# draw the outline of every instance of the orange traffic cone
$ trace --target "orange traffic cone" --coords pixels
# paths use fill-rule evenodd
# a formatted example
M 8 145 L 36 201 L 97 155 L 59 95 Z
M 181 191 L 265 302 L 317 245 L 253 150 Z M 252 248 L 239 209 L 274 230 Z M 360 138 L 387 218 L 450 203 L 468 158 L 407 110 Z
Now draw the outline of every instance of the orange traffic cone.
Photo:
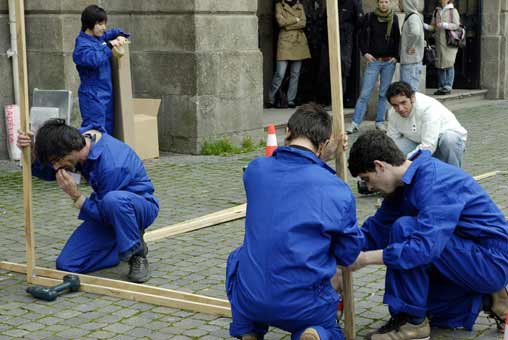
M 505 321 L 504 329 L 504 333 L 503 340 L 508 340 L 508 314 Z
M 274 124 L 269 124 L 267 131 L 268 129 L 267 143 L 265 151 L 265 156 L 271 156 L 276 148 L 277 148 L 277 143 L 276 132 Z

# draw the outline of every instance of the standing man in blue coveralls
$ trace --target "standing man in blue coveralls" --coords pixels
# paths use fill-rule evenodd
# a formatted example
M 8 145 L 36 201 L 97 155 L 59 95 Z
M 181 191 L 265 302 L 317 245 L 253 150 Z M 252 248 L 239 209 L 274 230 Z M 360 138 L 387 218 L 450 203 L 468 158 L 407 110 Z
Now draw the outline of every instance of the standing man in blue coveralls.
M 75 48 L 73 54 L 73 59 L 79 74 L 81 82 L 78 92 L 79 102 L 82 119 L 82 128 L 86 129 L 99 128 L 104 128 L 109 135 L 113 135 L 114 122 L 113 99 L 113 92 L 111 74 L 111 61 L 113 47 L 121 47 L 130 35 L 117 28 L 106 31 L 107 15 L 104 9 L 96 5 L 90 5 L 84 9 L 81 16 L 82 28 L 75 41 Z
M 81 131 L 65 124 L 63 119 L 54 119 L 46 122 L 37 132 L 34 151 L 33 175 L 46 180 L 56 180 L 60 188 L 71 198 L 79 212 L 78 218 L 84 221 L 72 234 L 56 261 L 57 269 L 71 272 L 86 273 L 117 265 L 120 260 L 128 261 L 130 267 L 128 277 L 131 282 L 141 283 L 147 281 L 150 276 L 149 265 L 146 257 L 148 249 L 143 239 L 144 230 L 154 222 L 159 210 L 158 200 L 153 196 L 154 188 L 141 160 L 129 146 L 99 130 Z M 79 170 L 94 190 L 90 197 L 85 197 L 69 172 Z M 32 135 L 20 133 L 17 144 L 21 148 L 32 144 Z
M 442 162 L 432 157 L 430 151 L 420 150 L 408 160 L 390 137 L 379 131 L 371 131 L 359 137 L 351 149 L 348 164 L 351 174 L 367 182 L 370 190 L 382 192 L 386 197 L 376 214 L 365 221 L 362 228 L 366 242 L 363 250 L 352 268 L 357 269 L 367 265 L 386 265 L 386 271 L 384 303 L 388 305 L 391 317 L 388 323 L 370 335 L 373 340 L 430 339 L 429 319 L 432 326 L 451 328 L 462 327 L 471 331 L 481 308 L 499 323 L 503 324 L 508 312 L 508 296 L 504 287 L 508 281 L 508 225 L 503 214 L 489 196 L 472 177 L 459 168 Z
M 330 280 L 335 272 L 336 265 L 349 266 L 356 259 L 363 244 L 363 236 L 356 222 L 355 200 L 350 189 L 324 161 L 330 159 L 337 147 L 337 143 L 331 142 L 332 122 L 327 112 L 315 104 L 304 104 L 289 118 L 286 136 L 286 146 L 277 148 L 272 157 L 257 158 L 248 165 L 244 175 L 244 182 L 247 198 L 247 209 L 244 244 L 229 255 L 226 276 L 226 288 L 232 311 L 231 335 L 244 340 L 262 339 L 270 325 L 291 332 L 293 340 L 343 339 L 342 331 L 336 321 L 336 314 L 339 297 L 332 287 Z

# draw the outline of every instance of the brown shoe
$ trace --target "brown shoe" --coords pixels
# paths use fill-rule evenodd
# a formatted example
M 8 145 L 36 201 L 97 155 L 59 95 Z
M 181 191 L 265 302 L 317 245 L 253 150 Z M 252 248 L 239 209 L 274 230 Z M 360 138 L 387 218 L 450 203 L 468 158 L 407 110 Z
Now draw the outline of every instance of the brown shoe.
M 505 325 L 505 321 L 508 313 L 508 295 L 507 290 L 504 288 L 499 291 L 493 294 L 492 295 L 492 305 L 491 310 L 487 312 L 489 317 L 493 319 L 497 325 L 498 332 L 504 332 Z
M 243 335 L 241 339 L 244 340 L 257 340 L 257 336 L 252 334 L 245 334 L 247 335 Z
M 375 340 L 430 340 L 430 327 L 427 317 L 421 324 L 415 325 L 409 323 L 409 317 L 401 315 L 393 317 L 383 326 L 378 330 L 368 335 L 366 339 Z
M 320 337 L 317 331 L 313 328 L 307 328 L 305 330 L 300 337 L 300 340 L 320 340 Z

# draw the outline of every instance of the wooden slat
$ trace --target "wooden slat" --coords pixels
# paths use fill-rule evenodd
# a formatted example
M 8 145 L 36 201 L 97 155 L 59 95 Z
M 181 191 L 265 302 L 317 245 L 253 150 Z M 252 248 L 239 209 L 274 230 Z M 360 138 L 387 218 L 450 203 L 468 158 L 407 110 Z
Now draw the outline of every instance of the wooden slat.
M 210 297 L 184 292 L 145 285 L 81 274 L 72 273 L 50 269 L 48 268 L 36 267 L 33 272 L 38 276 L 34 276 L 32 283 L 47 285 L 52 285 L 56 283 L 61 283 L 64 275 L 71 274 L 80 276 L 81 285 L 81 291 L 98 294 L 105 295 L 153 304 L 201 312 L 230 317 L 230 303 L 226 300 Z M 2 261 L 0 264 L 0 269 L 21 273 L 26 273 L 26 265 Z
M 237 206 L 216 212 L 183 222 L 172 225 L 148 232 L 144 236 L 144 241 L 149 242 L 176 235 L 196 230 L 231 221 L 243 218 L 245 217 L 246 209 L 246 204 L 242 204 Z
M 30 132 L 29 121 L 28 89 L 27 70 L 26 46 L 24 7 L 23 0 L 15 0 L 15 7 L 17 46 L 17 51 L 19 92 L 20 123 L 21 130 L 25 133 Z M 27 147 L 23 149 L 22 163 L 23 169 L 23 188 L 24 210 L 24 222 L 26 251 L 27 271 L 27 281 L 30 282 L 33 275 L 33 269 L 35 266 L 35 248 L 34 233 L 32 225 L 32 197 L 31 148 Z
M 80 291 L 95 294 L 115 297 L 140 302 L 185 310 L 202 313 L 206 313 L 226 317 L 231 317 L 231 313 L 229 308 L 220 306 L 184 300 L 162 296 L 125 290 L 105 286 L 82 283 L 80 287 Z M 62 282 L 61 280 L 37 276 L 32 279 L 32 283 L 45 286 L 53 286 Z
M 326 4 L 327 12 L 328 38 L 329 50 L 330 72 L 331 91 L 333 118 L 333 133 L 334 137 L 339 138 L 344 134 L 344 119 L 341 74 L 340 41 L 338 7 L 338 2 L 335 0 L 327 0 Z M 344 310 L 344 326 L 345 336 L 347 340 L 355 339 L 356 334 L 355 321 L 353 284 L 352 271 L 343 268 L 343 288 Z M 336 169 L 337 175 L 345 181 L 347 181 L 346 164 L 346 156 L 342 147 L 337 148 L 336 163 Z

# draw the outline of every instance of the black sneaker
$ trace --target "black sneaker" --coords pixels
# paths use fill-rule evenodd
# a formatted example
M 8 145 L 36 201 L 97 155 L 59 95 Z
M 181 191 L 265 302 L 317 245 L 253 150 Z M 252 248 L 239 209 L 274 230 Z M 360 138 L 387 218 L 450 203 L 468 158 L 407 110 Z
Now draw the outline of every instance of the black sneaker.
M 377 330 L 367 335 L 366 339 L 375 340 L 391 340 L 395 339 L 400 340 L 430 340 L 430 326 L 427 318 L 425 318 L 423 322 L 418 325 L 409 324 L 410 317 L 404 314 L 400 314 L 393 317 L 383 326 Z
M 289 104 L 288 102 L 288 108 L 296 108 L 296 107 L 295 103 L 290 102 Z
M 150 272 L 148 260 L 145 256 L 133 255 L 129 261 L 129 270 L 128 277 L 129 281 L 136 283 L 144 283 L 150 279 Z

